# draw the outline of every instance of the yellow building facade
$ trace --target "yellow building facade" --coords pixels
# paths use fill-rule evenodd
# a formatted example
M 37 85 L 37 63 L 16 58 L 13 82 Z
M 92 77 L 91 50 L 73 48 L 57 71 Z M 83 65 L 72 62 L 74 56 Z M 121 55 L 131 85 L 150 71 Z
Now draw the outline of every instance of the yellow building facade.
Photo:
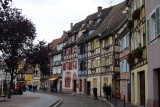
M 32 83 L 33 81 L 33 74 L 25 74 L 25 83 L 28 85 L 34 84 Z

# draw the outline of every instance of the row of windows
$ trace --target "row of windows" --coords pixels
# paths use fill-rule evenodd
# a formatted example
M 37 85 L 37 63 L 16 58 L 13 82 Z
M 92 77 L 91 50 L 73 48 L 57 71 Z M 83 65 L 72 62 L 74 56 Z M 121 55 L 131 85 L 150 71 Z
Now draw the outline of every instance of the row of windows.
M 67 70 L 77 69 L 77 61 L 73 61 L 71 62 L 63 63 L 63 69 L 64 71 Z
M 53 67 L 53 74 L 60 73 L 61 73 L 62 69 L 62 67 L 60 66 L 58 67 Z
M 57 55 L 56 54 L 53 58 L 53 61 L 60 61 L 61 59 L 61 54 Z
M 69 54 L 77 52 L 76 47 L 77 46 L 74 46 L 67 49 L 64 49 L 63 51 L 64 57 L 65 55 L 69 55 Z

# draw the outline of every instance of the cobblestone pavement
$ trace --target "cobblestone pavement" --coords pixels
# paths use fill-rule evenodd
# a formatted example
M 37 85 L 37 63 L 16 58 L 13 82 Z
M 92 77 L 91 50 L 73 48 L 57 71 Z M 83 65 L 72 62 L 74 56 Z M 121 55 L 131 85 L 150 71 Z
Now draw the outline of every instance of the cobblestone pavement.
M 6 101 L 3 101 L 3 99 L 4 98 L 0 97 L 0 107 L 49 107 L 47 106 L 51 104 L 52 103 L 53 103 L 59 99 L 57 96 L 46 94 L 40 93 L 24 92 L 24 94 L 22 95 L 13 95 L 11 99 L 6 99 Z
M 110 107 L 109 105 L 101 100 L 95 100 L 92 98 L 84 97 L 86 96 L 80 96 L 82 95 L 77 96 L 69 94 L 54 93 L 52 93 L 48 91 L 44 92 L 47 94 L 54 95 L 60 97 L 63 101 L 63 103 L 59 106 L 62 107 Z M 41 91 L 40 91 L 38 92 L 45 93 Z
M 57 95 L 63 99 L 63 102 L 61 106 L 59 107 L 110 107 L 108 104 L 100 100 L 96 100 L 89 98 L 78 96 L 63 95 Z

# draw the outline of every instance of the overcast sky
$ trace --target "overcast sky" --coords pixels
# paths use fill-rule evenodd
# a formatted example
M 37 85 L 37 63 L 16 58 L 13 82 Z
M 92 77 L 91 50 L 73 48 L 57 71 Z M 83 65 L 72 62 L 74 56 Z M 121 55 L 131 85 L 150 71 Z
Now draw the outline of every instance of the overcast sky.
M 48 42 L 49 43 L 54 39 L 58 38 L 62 36 L 64 30 L 67 31 L 70 29 L 70 23 L 72 23 L 74 24 L 84 19 L 89 15 L 93 13 L 97 12 L 97 8 L 98 6 L 102 6 L 102 8 L 106 8 L 110 6 L 110 0 L 12 0 L 13 2 L 13 7 L 18 7 L 16 8 L 22 9 L 22 14 L 25 15 L 26 15 L 26 17 L 32 20 L 36 27 L 37 36 L 35 41 L 40 40 L 44 40 Z M 125 0 L 111 0 L 113 5 L 117 4 Z

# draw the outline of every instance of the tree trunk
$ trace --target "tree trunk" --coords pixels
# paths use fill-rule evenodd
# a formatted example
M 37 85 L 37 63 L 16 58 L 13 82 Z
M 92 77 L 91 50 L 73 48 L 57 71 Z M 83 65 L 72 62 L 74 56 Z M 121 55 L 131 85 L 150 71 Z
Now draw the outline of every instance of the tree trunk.
M 9 90 L 8 97 L 8 99 L 11 99 L 11 92 L 13 85 L 13 77 L 14 67 L 10 73 L 11 77 L 11 78 Z

